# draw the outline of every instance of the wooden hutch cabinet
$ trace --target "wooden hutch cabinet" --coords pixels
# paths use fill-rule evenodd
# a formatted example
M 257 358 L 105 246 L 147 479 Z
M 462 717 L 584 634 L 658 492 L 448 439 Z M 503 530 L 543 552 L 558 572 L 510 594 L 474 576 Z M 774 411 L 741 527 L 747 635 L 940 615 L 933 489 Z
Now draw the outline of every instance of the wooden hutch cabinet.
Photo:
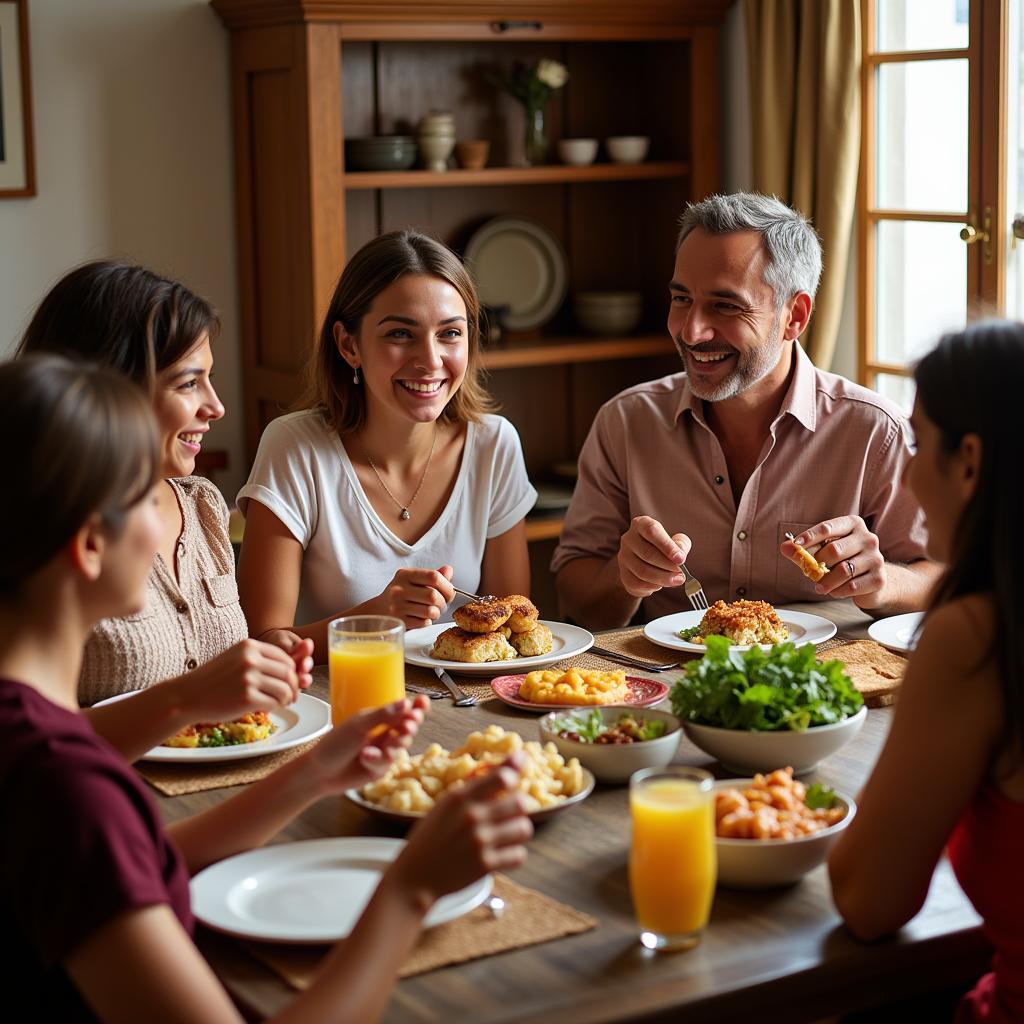
M 719 27 L 729 0 L 447 0 L 374 0 L 212 0 L 231 34 L 242 345 L 247 451 L 253 457 L 263 426 L 295 401 L 309 349 L 347 256 L 379 232 L 410 226 L 435 234 L 460 252 L 473 230 L 495 215 L 512 214 L 539 222 L 558 238 L 568 258 L 569 288 L 565 305 L 541 331 L 509 337 L 484 353 L 492 390 L 521 435 L 531 476 L 541 480 L 552 463 L 575 459 L 598 406 L 625 386 L 679 368 L 664 326 L 676 223 L 686 200 L 716 191 L 720 182 Z M 521 166 L 523 111 L 489 82 L 488 73 L 547 57 L 563 61 L 571 77 L 547 108 L 551 143 L 562 137 L 650 136 L 650 153 L 641 164 L 596 163 L 588 166 Z M 433 108 L 453 111 L 458 138 L 491 140 L 490 164 L 481 170 L 345 172 L 343 138 L 414 131 L 418 119 Z M 583 290 L 631 290 L 643 293 L 645 317 L 635 336 L 587 338 L 573 324 L 571 294 Z M 528 524 L 533 541 L 556 538 L 561 521 L 547 519 Z

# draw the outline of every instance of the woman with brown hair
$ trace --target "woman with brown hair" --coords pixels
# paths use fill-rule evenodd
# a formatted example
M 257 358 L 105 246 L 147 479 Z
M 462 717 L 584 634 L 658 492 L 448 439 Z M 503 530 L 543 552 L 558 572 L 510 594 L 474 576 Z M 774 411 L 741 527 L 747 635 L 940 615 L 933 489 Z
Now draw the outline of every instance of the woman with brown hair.
M 529 567 L 523 519 L 537 497 L 527 477 L 518 436 L 506 419 L 488 413 L 489 399 L 480 379 L 479 304 L 472 281 L 456 255 L 435 240 L 410 230 L 382 235 L 359 250 L 341 274 L 311 362 L 309 409 L 276 419 L 266 428 L 249 481 L 239 494 L 238 505 L 247 518 L 238 583 L 253 636 L 284 626 L 313 641 L 319 660 L 325 660 L 327 622 L 342 612 L 395 615 L 411 628 L 426 626 L 440 617 L 454 597 L 452 583 L 469 592 L 529 593 Z
M 91 710 L 93 726 L 131 760 L 195 721 L 225 721 L 255 710 L 268 710 L 294 700 L 301 685 L 308 685 L 311 645 L 286 630 L 265 635 L 266 642 L 252 641 L 238 599 L 225 502 L 214 484 L 194 474 L 195 459 L 211 425 L 225 414 L 212 382 L 212 344 L 220 323 L 210 304 L 183 286 L 140 266 L 117 261 L 94 261 L 68 272 L 41 301 L 18 349 L 19 356 L 46 351 L 109 367 L 138 385 L 148 397 L 160 428 L 161 482 L 153 494 L 162 526 L 158 554 L 151 568 L 144 605 L 131 615 L 105 618 L 90 631 L 82 663 L 78 695 L 84 706 L 124 692 L 143 691 L 138 697 Z
M 116 373 L 52 356 L 33 356 L 0 366 L 0 431 L 17 438 L 4 471 L 17 501 L 0 502 L 0 528 L 19 541 L 0 563 L 0 852 L 0 927 L 5 937 L 5 1006 L 32 1007 L 34 1017 L 62 1022 L 155 1020 L 193 1024 L 237 1024 L 242 1018 L 193 942 L 188 876 L 228 856 L 262 845 L 313 802 L 380 777 L 392 757 L 412 741 L 427 707 L 423 696 L 354 716 L 288 764 L 207 810 L 166 827 L 144 783 L 79 714 L 76 693 L 84 643 L 97 620 L 131 615 L 143 606 L 164 525 L 154 498 L 162 468 L 158 431 L 144 395 Z M 387 1003 L 398 967 L 418 937 L 426 913 L 439 897 L 468 885 L 487 871 L 513 868 L 522 863 L 531 828 L 515 789 L 518 763 L 514 760 L 445 798 L 410 834 L 351 933 L 328 954 L 315 982 L 276 1018 L 290 1021 L 377 1020 Z

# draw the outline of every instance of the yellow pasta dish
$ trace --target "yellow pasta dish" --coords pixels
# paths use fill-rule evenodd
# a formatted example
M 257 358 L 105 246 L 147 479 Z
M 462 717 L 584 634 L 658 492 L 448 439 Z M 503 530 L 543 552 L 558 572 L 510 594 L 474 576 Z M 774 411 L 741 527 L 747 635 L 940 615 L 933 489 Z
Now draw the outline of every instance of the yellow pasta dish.
M 277 728 L 266 711 L 253 711 L 233 721 L 216 723 L 198 723 L 184 728 L 164 742 L 163 746 L 180 748 L 215 747 L 253 743 L 267 738 L 275 732 Z
M 624 670 L 604 671 L 575 668 L 562 672 L 551 670 L 539 670 L 528 673 L 524 678 L 519 690 L 519 698 L 532 703 L 560 705 L 598 705 L 618 703 L 629 699 L 629 689 Z
M 507 731 L 496 725 L 489 725 L 485 731 L 471 733 L 463 745 L 452 753 L 434 742 L 422 754 L 411 756 L 404 750 L 381 779 L 362 787 L 361 794 L 367 800 L 385 809 L 402 812 L 426 813 L 444 793 L 463 784 L 468 780 L 503 763 L 513 752 L 522 751 L 526 758 L 518 786 L 524 798 L 527 813 L 532 813 L 555 805 L 581 792 L 585 786 L 582 769 L 576 757 L 566 762 L 552 742 L 542 745 L 536 741 L 525 741 L 518 733 Z

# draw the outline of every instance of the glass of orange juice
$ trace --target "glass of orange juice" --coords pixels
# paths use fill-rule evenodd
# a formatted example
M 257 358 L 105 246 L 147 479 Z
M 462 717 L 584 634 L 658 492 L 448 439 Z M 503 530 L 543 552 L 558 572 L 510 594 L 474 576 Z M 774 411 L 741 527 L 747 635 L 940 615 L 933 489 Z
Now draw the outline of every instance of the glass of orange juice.
M 404 671 L 404 623 L 397 618 L 371 615 L 355 615 L 335 619 L 329 623 L 329 674 L 333 725 L 338 725 L 359 711 L 379 707 L 404 698 L 405 694 Z
M 632 837 L 629 861 L 630 886 L 642 944 L 650 949 L 679 950 L 696 945 L 709 917 L 716 882 L 715 821 L 711 774 L 700 769 L 673 766 L 640 770 L 630 778 Z

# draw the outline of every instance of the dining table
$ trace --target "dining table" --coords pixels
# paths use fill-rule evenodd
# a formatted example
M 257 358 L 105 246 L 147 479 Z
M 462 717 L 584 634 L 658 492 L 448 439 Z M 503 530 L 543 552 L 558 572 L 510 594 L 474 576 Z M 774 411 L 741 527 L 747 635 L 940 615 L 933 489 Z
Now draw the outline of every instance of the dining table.
M 859 942 L 845 927 L 834 906 L 824 864 L 789 887 L 751 891 L 717 888 L 708 926 L 696 948 L 678 953 L 655 952 L 642 947 L 631 903 L 627 872 L 630 825 L 628 785 L 599 785 L 587 799 L 537 826 L 525 864 L 510 874 L 513 880 L 596 919 L 596 929 L 422 973 L 398 981 L 383 1018 L 386 1022 L 598 1022 L 632 1020 L 731 1021 L 819 1021 L 970 981 L 986 971 L 991 955 L 977 915 L 959 887 L 945 858 L 938 863 L 923 909 L 895 935 L 874 943 Z M 297 993 L 236 939 L 198 926 L 199 947 L 247 1018 L 258 1021 L 284 1008 Z M 493 723 L 538 740 L 538 713 L 517 709 L 497 699 L 481 699 L 475 706 L 457 707 L 447 699 L 434 700 L 412 748 L 415 753 L 433 741 L 453 750 L 470 734 Z M 855 797 L 868 777 L 888 734 L 894 708 L 871 708 L 859 734 L 807 776 Z M 338 796 L 317 802 L 280 833 L 275 843 L 340 836 L 401 836 L 404 830 Z M 832 601 L 788 606 L 822 615 L 837 623 L 840 639 L 864 639 L 871 620 L 850 602 Z M 212 805 L 231 793 L 231 789 L 157 798 L 169 822 Z M 683 737 L 674 763 L 705 768 L 721 778 L 732 775 Z M 327 682 L 322 670 L 317 672 L 313 692 L 325 697 Z M 671 684 L 681 673 L 669 671 L 658 676 Z M 616 635 L 598 634 L 598 643 Z

